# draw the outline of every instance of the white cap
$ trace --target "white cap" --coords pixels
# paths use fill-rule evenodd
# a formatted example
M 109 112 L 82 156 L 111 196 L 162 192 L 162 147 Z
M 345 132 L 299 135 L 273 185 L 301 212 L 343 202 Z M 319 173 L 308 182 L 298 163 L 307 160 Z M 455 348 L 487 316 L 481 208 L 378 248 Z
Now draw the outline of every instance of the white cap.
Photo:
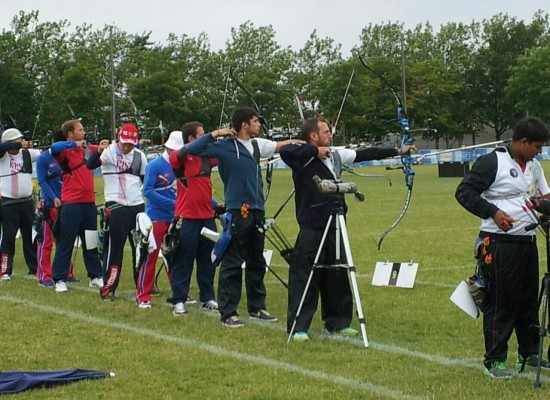
M 177 150 L 184 146 L 183 138 L 183 134 L 182 131 L 172 131 L 169 136 L 169 139 L 165 142 L 164 146 L 169 149 L 173 150 Z
M 14 140 L 23 137 L 23 135 L 18 129 L 14 128 L 9 128 L 2 133 L 1 140 L 2 142 L 6 142 Z

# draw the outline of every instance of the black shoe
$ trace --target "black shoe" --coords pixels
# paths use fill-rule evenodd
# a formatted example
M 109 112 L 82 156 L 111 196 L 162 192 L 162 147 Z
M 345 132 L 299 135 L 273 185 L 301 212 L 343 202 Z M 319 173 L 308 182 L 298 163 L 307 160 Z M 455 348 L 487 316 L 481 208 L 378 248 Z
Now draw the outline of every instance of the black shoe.
M 276 322 L 278 319 L 270 314 L 265 310 L 260 310 L 256 312 L 250 312 L 249 314 L 249 318 L 252 319 L 259 320 L 267 322 Z
M 244 327 L 244 323 L 243 322 L 239 320 L 238 316 L 234 315 L 233 315 L 222 321 L 222 324 L 227 327 L 234 328 L 239 328 Z

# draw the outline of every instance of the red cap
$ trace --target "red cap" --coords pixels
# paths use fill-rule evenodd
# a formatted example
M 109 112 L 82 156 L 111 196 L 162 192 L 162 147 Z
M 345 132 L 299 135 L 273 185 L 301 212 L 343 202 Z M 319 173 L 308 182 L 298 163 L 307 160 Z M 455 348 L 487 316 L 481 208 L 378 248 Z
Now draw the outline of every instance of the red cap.
M 119 139 L 120 143 L 129 143 L 135 145 L 138 143 L 138 132 L 137 127 L 133 124 L 125 124 L 120 127 L 119 134 Z

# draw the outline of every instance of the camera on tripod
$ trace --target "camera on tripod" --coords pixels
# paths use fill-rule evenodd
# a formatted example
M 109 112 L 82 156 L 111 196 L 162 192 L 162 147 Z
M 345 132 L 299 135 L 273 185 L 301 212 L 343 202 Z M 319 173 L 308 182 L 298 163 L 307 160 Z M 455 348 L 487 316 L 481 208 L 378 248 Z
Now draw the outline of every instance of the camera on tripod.
M 344 182 L 340 180 L 336 180 L 322 179 L 316 175 L 312 178 L 316 184 L 319 191 L 324 194 L 332 194 L 336 193 L 349 194 L 347 193 L 354 194 L 355 198 L 360 201 L 365 201 L 365 195 L 358 191 L 357 185 L 353 182 Z

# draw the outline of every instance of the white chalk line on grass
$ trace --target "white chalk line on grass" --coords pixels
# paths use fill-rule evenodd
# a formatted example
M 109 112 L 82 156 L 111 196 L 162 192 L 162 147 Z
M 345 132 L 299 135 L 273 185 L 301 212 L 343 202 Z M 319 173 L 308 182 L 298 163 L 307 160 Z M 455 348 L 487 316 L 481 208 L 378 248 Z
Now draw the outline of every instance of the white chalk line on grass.
M 407 349 L 396 345 L 376 342 L 369 339 L 369 349 L 385 352 L 398 355 L 403 355 L 445 366 L 473 369 L 482 372 L 484 368 L 481 362 L 473 362 L 470 360 L 449 357 Z M 364 349 L 362 340 L 355 340 L 335 335 L 331 336 L 321 333 L 311 331 L 307 334 L 313 338 L 324 340 L 329 340 L 347 343 Z M 248 324 L 283 333 L 286 335 L 286 329 L 276 324 L 262 322 L 251 320 L 247 320 Z M 219 319 L 219 314 L 208 311 L 202 311 L 194 307 L 185 307 L 188 312 L 205 315 Z M 91 292 L 98 295 L 98 290 L 86 287 L 82 287 L 77 284 L 68 286 L 72 290 Z M 124 296 L 116 297 L 120 300 L 128 300 L 135 303 L 134 295 L 134 291 L 119 293 Z M 435 282 L 425 282 L 422 284 L 439 287 L 457 287 L 454 285 Z M 518 378 L 534 379 L 534 374 L 529 372 L 517 375 Z M 550 382 L 550 377 L 541 376 L 541 382 Z M 171 307 L 169 303 L 160 302 L 161 307 Z M 35 278 L 30 276 L 22 276 L 22 278 L 30 280 L 35 280 Z M 138 310 L 136 305 L 136 312 L 150 312 L 150 310 Z M 45 290 L 53 290 L 49 288 Z M 60 294 L 63 296 L 67 294 Z
M 36 309 L 43 312 L 54 314 L 71 319 L 122 330 L 143 336 L 147 336 L 155 339 L 203 350 L 214 354 L 245 361 L 284 371 L 293 373 L 316 379 L 357 389 L 365 390 L 373 394 L 389 398 L 418 400 L 416 399 L 426 399 L 426 397 L 411 396 L 400 391 L 366 381 L 361 381 L 338 375 L 333 375 L 265 357 L 225 349 L 221 347 L 190 339 L 186 339 L 166 334 L 150 329 L 142 328 L 127 324 L 89 316 L 84 314 L 60 309 L 9 296 L 0 296 L 0 300 Z

